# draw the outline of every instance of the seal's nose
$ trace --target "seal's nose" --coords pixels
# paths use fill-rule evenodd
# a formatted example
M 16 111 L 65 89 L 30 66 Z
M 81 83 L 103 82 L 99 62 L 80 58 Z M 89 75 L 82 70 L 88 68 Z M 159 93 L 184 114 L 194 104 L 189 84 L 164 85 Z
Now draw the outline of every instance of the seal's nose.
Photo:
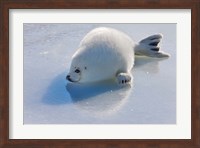
M 70 75 L 67 75 L 66 78 L 68 80 L 70 80 Z

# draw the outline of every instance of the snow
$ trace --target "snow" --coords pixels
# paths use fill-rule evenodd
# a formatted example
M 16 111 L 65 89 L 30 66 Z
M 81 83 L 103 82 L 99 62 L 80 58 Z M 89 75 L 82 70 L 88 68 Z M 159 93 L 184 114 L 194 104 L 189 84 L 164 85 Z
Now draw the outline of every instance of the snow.
M 176 124 L 176 24 L 27 24 L 24 24 L 24 124 Z M 128 87 L 120 88 L 113 84 L 107 83 L 95 84 L 92 86 L 86 86 L 74 85 L 66 81 L 65 79 L 70 67 L 71 58 L 83 37 L 91 30 L 99 26 L 111 27 L 122 31 L 129 35 L 133 40 L 137 42 L 150 35 L 158 33 L 162 33 L 164 37 L 160 45 L 162 50 L 171 54 L 170 58 L 164 60 L 144 57 L 136 57 L 134 69 L 132 71 L 134 78 L 132 87 Z

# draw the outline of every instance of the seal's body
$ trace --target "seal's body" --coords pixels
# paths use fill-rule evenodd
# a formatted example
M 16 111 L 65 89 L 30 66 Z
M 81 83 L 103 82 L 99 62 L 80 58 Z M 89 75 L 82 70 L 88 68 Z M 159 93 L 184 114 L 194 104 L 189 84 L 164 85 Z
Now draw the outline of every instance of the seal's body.
M 130 72 L 134 64 L 134 53 L 140 55 L 144 55 L 154 57 L 168 57 L 168 55 L 164 53 L 159 51 L 159 47 L 157 46 L 160 41 L 162 37 L 160 34 L 151 36 L 143 40 L 138 44 L 134 43 L 132 39 L 127 35 L 117 30 L 109 28 L 101 27 L 102 28 L 97 28 L 89 32 L 83 39 L 80 44 L 78 49 L 73 56 L 69 74 L 67 75 L 67 79 L 72 82 L 81 82 L 79 83 L 88 82 L 95 82 L 105 80 L 116 79 L 119 84 L 125 84 L 131 82 L 131 76 Z

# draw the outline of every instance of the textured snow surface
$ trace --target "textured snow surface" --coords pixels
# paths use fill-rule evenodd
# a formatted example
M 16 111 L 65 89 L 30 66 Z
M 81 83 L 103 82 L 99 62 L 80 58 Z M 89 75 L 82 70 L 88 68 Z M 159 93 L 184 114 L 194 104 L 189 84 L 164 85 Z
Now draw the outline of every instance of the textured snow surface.
M 176 24 L 24 24 L 24 111 L 24 124 L 100 124 L 176 124 Z M 91 30 L 97 27 L 104 27 L 111 27 L 122 31 L 129 35 L 133 40 L 137 42 L 150 35 L 158 33 L 162 33 L 164 37 L 160 45 L 161 49 L 171 54 L 171 58 L 162 60 L 142 57 L 136 57 L 134 69 L 132 71 L 134 78 L 132 87 L 119 88 L 113 84 L 95 84 L 92 86 L 84 86 L 74 85 L 66 81 L 65 79 L 70 67 L 71 58 L 83 37 Z

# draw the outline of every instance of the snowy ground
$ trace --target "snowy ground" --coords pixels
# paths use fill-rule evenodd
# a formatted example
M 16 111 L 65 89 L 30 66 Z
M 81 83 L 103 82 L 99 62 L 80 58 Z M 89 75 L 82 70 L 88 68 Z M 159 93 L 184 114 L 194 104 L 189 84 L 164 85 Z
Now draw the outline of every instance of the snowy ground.
M 114 124 L 176 124 L 176 24 L 24 24 L 24 124 L 89 124 L 98 123 L 105 124 L 109 123 Z M 138 41 L 150 35 L 157 33 L 162 33 L 164 37 L 160 45 L 163 50 L 171 54 L 170 59 L 161 60 L 149 58 L 136 57 L 135 66 L 133 72 L 134 79 L 132 88 L 127 87 L 120 89 L 112 84 L 105 85 L 101 84 L 90 87 L 81 87 L 75 86 L 67 82 L 65 78 L 70 66 L 71 58 L 79 43 L 86 33 L 99 26 L 105 26 L 115 28 L 128 34 L 134 41 Z

